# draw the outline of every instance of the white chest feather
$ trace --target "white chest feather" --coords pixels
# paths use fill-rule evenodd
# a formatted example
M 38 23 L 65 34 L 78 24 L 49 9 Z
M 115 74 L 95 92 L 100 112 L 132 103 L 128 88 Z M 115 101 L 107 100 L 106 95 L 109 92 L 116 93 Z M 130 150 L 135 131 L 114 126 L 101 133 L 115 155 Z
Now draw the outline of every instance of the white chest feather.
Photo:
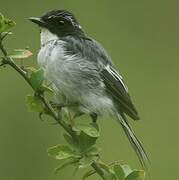
M 63 60 L 65 55 L 64 48 L 65 41 L 59 40 L 59 39 L 56 35 L 51 33 L 49 30 L 43 28 L 42 27 L 40 36 L 41 42 L 41 48 L 38 54 L 38 61 L 39 65 L 45 69 L 47 68 L 47 64 L 51 64 L 53 62 L 55 64 L 61 60 Z
M 51 84 L 55 85 L 57 90 L 66 92 L 72 90 L 69 88 L 70 84 L 68 78 L 69 71 L 74 65 L 73 61 L 75 57 L 74 55 L 69 55 L 67 54 L 64 46 L 65 46 L 66 42 L 61 40 L 55 35 L 54 35 L 47 30 L 43 29 L 41 33 L 41 48 L 38 54 L 38 63 L 44 70 L 46 78 L 49 82 Z
M 56 40 L 58 39 L 57 35 L 56 35 L 52 33 L 47 29 L 43 28 L 41 28 L 40 38 L 41 40 L 41 46 L 45 46 L 44 45 L 51 41 Z
M 70 54 L 66 52 L 65 48 L 66 42 L 61 40 L 56 36 L 51 33 L 47 30 L 42 29 L 41 36 L 41 48 L 38 55 L 38 62 L 40 66 L 44 69 L 46 78 L 53 87 L 60 102 L 62 101 L 63 97 L 65 97 L 65 101 L 73 102 L 81 104 L 80 108 L 82 112 L 88 113 L 90 112 L 94 112 L 102 114 L 110 111 L 113 106 L 112 100 L 107 97 L 104 97 L 104 86 L 103 82 L 99 82 L 99 77 L 98 73 L 94 64 L 88 61 L 84 60 L 84 58 L 78 54 Z M 100 84 L 97 87 L 96 84 Z M 98 101 L 95 100 L 98 99 Z

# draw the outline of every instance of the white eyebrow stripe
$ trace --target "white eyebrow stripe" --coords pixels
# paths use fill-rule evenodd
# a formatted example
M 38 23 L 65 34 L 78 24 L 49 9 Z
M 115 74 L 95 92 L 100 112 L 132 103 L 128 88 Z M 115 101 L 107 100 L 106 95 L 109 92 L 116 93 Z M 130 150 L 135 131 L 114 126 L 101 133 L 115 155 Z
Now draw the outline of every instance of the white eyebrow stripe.
M 57 16 L 53 15 L 52 15 L 47 18 L 50 19 Z
M 70 16 L 63 17 L 68 20 L 74 25 L 76 24 L 74 21 L 73 17 L 69 15 Z
M 123 80 L 123 77 L 113 68 L 111 68 L 113 67 L 108 64 L 105 68 L 117 81 L 121 81 L 120 82 L 126 91 L 128 92 L 128 88 L 125 84 Z

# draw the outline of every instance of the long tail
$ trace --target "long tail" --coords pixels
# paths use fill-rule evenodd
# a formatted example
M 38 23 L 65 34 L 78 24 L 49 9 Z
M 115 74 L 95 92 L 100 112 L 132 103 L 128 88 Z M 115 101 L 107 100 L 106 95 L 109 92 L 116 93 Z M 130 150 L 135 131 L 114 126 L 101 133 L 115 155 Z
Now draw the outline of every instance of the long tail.
M 149 159 L 147 155 L 147 154 L 144 149 L 141 142 L 138 139 L 134 133 L 127 120 L 124 114 L 123 113 L 121 114 L 118 113 L 118 119 L 120 123 L 121 124 L 124 131 L 132 146 L 136 153 L 141 164 L 144 169 L 148 169 L 147 167 L 148 161 L 149 163 Z

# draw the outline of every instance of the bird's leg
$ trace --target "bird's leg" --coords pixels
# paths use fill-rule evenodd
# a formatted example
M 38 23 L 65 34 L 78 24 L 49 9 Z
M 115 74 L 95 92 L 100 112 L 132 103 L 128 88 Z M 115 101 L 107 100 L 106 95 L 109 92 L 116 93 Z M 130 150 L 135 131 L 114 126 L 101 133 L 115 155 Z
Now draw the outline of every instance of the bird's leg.
M 78 105 L 76 103 L 72 104 L 68 103 L 56 103 L 52 101 L 50 101 L 50 103 L 53 108 L 60 109 L 66 107 L 72 107 Z
M 68 105 L 64 103 L 56 103 L 52 101 L 50 101 L 51 106 L 56 109 L 61 110 L 63 107 L 67 107 Z
M 92 119 L 93 123 L 96 123 L 97 121 L 98 115 L 95 113 L 91 113 L 90 116 Z

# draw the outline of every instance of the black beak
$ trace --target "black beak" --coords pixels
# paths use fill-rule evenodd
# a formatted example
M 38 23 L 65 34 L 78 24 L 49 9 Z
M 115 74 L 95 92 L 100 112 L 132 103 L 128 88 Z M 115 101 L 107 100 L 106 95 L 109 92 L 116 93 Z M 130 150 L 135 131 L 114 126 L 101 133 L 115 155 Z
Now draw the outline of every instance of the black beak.
M 40 26 L 45 26 L 47 24 L 40 18 L 35 17 L 31 17 L 27 19 L 34 23 L 39 25 Z

